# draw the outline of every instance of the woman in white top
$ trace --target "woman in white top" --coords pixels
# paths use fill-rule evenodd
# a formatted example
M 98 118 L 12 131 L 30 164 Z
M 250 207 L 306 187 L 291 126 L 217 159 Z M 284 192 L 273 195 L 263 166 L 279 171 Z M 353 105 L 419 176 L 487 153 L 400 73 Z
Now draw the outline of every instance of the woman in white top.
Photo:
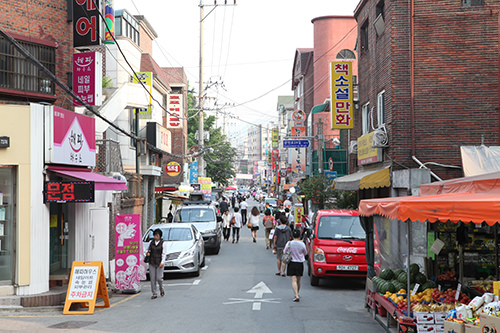
M 231 217 L 231 215 L 229 215 L 229 210 L 227 210 L 223 213 L 222 217 L 223 221 L 223 236 L 224 240 L 229 241 L 231 227 L 230 223 Z
M 293 302 L 299 302 L 300 298 L 299 293 L 301 285 L 301 278 L 303 274 L 304 264 L 303 266 L 307 252 L 304 242 L 300 241 L 300 237 L 301 235 L 300 230 L 296 229 L 293 232 L 293 240 L 288 242 L 284 248 L 283 253 L 290 252 L 292 257 L 290 262 L 287 266 L 287 275 L 291 277 L 292 287 L 294 293 L 294 297 Z
M 248 223 L 249 224 L 249 228 L 251 228 L 252 238 L 253 236 L 253 242 L 256 243 L 257 232 L 259 229 L 260 216 L 260 212 L 258 208 L 254 206 L 251 211 L 251 212 Z

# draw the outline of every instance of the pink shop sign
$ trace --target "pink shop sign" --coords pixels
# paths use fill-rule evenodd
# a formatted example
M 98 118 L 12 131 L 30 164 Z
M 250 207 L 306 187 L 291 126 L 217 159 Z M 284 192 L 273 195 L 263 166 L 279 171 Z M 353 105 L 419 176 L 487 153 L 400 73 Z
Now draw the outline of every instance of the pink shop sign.
M 102 103 L 102 55 L 98 52 L 86 52 L 84 53 L 77 53 L 73 54 L 73 92 L 88 105 L 100 106 Z M 76 107 L 82 105 L 75 100 L 74 104 Z
M 45 134 L 46 146 L 46 163 L 60 164 L 82 166 L 95 166 L 96 160 L 95 121 L 93 118 L 57 107 L 51 107 L 46 113 L 46 129 Z
M 140 280 L 146 279 L 146 271 L 144 261 L 144 256 L 141 238 L 141 217 L 137 214 L 131 215 L 117 215 L 115 218 L 115 288 L 122 290 L 140 290 Z

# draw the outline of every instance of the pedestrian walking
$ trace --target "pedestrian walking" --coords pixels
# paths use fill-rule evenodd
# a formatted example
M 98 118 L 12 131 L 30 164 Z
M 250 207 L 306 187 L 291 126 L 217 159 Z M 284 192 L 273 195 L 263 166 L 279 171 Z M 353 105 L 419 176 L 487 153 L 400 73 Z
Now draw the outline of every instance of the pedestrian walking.
M 243 196 L 241 203 L 239 205 L 242 217 L 242 224 L 245 225 L 246 225 L 247 221 L 247 214 L 248 204 Z
M 304 263 L 307 253 L 305 245 L 300 239 L 301 234 L 299 230 L 293 230 L 293 240 L 287 243 L 284 249 L 284 253 L 290 252 L 291 256 L 291 260 L 287 267 L 287 276 L 291 276 L 292 288 L 294 293 L 294 297 L 293 302 L 300 302 L 300 295 L 299 295 L 301 284 L 301 278 L 303 274 L 304 267 Z
M 251 211 L 250 217 L 248 222 L 248 226 L 251 230 L 252 238 L 253 238 L 253 242 L 256 243 L 257 233 L 259 229 L 260 216 L 260 212 L 258 208 L 254 206 Z
M 152 294 L 151 299 L 156 299 L 157 295 L 156 284 L 158 284 L 160 290 L 160 294 L 163 298 L 164 294 L 163 281 L 163 269 L 166 258 L 167 251 L 166 242 L 163 241 L 162 236 L 162 229 L 155 229 L 153 232 L 154 239 L 150 242 L 148 249 L 147 256 L 150 256 L 150 260 L 149 265 L 151 288 Z
M 292 237 L 291 229 L 286 225 L 286 217 L 281 215 L 280 220 L 280 225 L 276 227 L 274 237 L 274 242 L 273 246 L 276 251 L 277 259 L 277 264 L 278 272 L 275 274 L 285 276 L 285 271 L 286 265 L 282 263 L 281 259 L 283 252 L 283 250 L 288 241 L 290 241 Z
M 273 216 L 271 215 L 271 211 L 267 208 L 264 213 L 263 223 L 265 230 L 265 237 L 266 249 L 270 249 L 271 241 L 270 236 L 271 232 L 275 227 L 275 220 Z
M 232 243 L 237 243 L 239 242 L 240 234 L 240 229 L 242 225 L 242 217 L 240 213 L 239 212 L 239 208 L 235 206 L 234 210 L 234 214 L 233 212 L 232 219 L 234 216 L 234 223 L 232 226 Z
M 236 200 L 234 192 L 233 195 L 231 197 L 231 204 L 234 209 L 235 207 L 235 202 Z
M 231 221 L 231 215 L 229 214 L 229 210 L 226 210 L 222 216 L 223 224 L 223 238 L 225 241 L 229 241 L 230 234 L 231 230 L 230 219 Z
M 228 201 L 227 203 L 225 196 L 224 198 L 223 196 L 222 201 L 219 206 L 220 208 L 220 213 L 223 214 L 224 214 L 224 212 L 229 210 Z

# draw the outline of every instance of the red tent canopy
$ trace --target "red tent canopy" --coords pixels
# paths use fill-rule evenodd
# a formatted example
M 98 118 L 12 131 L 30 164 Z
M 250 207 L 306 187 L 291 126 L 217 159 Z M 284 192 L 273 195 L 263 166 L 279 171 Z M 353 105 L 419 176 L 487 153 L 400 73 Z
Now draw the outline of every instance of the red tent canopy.
M 227 191 L 234 190 L 238 189 L 237 188 L 233 186 L 229 186 L 224 189 Z
M 415 221 L 444 222 L 448 221 L 480 224 L 484 222 L 490 225 L 500 222 L 500 173 L 496 172 L 491 174 L 471 177 L 466 177 L 428 184 L 420 185 L 420 196 L 396 197 L 362 200 L 359 206 L 360 216 L 366 216 L 379 215 L 404 221 L 408 220 Z

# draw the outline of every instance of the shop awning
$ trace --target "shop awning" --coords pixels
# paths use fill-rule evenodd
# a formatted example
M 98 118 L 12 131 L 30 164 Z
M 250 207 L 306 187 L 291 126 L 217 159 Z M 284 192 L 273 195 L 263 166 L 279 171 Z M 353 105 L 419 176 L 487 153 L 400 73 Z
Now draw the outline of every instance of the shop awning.
M 419 195 L 423 196 L 428 195 L 433 195 L 445 193 L 474 192 L 478 193 L 495 192 L 500 193 L 500 171 L 481 175 L 453 179 L 421 185 L 419 191 Z
M 311 110 L 311 114 L 319 113 L 321 112 L 328 111 L 328 103 L 324 103 L 324 104 L 315 105 Z
M 82 168 L 58 167 L 53 166 L 49 166 L 47 169 L 50 171 L 58 174 L 65 178 L 69 178 L 79 180 L 91 181 L 95 182 L 95 190 L 127 190 L 127 183 L 124 181 L 116 179 L 92 172 L 90 169 Z
M 489 225 L 493 225 L 500 221 L 500 194 L 496 193 L 479 193 L 468 192 L 464 193 L 449 193 L 437 195 L 421 196 L 397 197 L 377 199 L 368 199 L 360 201 L 359 212 L 361 216 L 381 215 L 386 217 L 403 221 L 411 220 L 412 221 L 444 222 L 451 221 L 456 223 L 460 221 L 467 223 L 471 222 L 477 224 L 485 222 Z
M 365 189 L 387 187 L 391 185 L 390 171 L 390 167 L 376 169 L 360 171 L 336 179 L 335 185 L 335 189 L 340 190 L 348 190 L 352 191 L 356 190 Z

